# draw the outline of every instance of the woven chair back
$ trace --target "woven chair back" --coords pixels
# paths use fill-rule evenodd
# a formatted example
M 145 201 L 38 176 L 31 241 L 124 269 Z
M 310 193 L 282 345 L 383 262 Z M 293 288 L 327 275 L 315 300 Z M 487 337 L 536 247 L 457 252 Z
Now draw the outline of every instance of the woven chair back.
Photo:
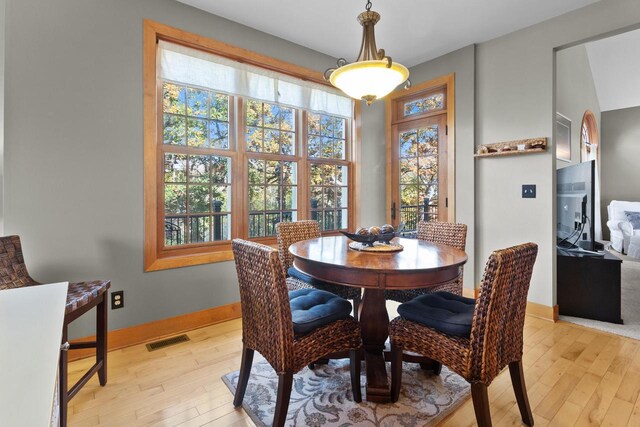
M 289 252 L 289 246 L 299 241 L 317 238 L 321 236 L 318 222 L 313 220 L 302 220 L 304 221 L 288 222 L 281 222 L 276 225 L 276 230 L 278 245 L 280 259 L 285 272 L 293 265 L 294 257 Z
M 294 337 L 290 304 L 283 270 L 278 255 L 278 251 L 270 247 L 257 243 L 234 238 L 232 246 L 238 278 L 242 311 L 243 342 L 245 346 L 261 353 L 277 372 L 282 372 L 293 369 L 293 341 Z
M 420 221 L 418 224 L 418 239 L 449 246 L 465 251 L 466 247 L 467 228 L 467 224 L 433 221 Z M 462 294 L 463 284 L 463 273 L 464 269 L 461 265 L 459 277 L 441 286 L 436 287 L 434 290 L 442 290 L 452 292 L 458 294 Z
M 467 233 L 467 224 L 433 221 L 420 221 L 418 224 L 418 239 L 424 240 L 435 243 L 454 247 L 461 250 L 465 250 Z
M 527 243 L 493 252 L 486 265 L 478 298 L 476 304 L 471 334 L 471 357 L 470 382 L 481 382 L 488 385 L 507 364 L 521 360 L 523 348 L 523 331 L 527 298 L 532 272 L 539 247 L 533 243 Z
M 8 289 L 37 284 L 29 275 L 23 257 L 20 239 L 17 235 L 0 237 L 0 290 Z

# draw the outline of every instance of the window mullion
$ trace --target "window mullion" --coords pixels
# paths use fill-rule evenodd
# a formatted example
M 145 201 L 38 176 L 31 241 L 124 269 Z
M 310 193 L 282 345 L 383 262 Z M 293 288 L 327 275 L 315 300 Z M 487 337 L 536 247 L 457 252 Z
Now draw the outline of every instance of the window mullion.
M 308 112 L 300 110 L 298 117 L 297 125 L 298 155 L 298 214 L 300 219 L 310 219 L 310 196 L 309 173 L 309 168 L 307 160 L 307 146 L 306 142 L 307 138 L 307 120 Z
M 236 155 L 235 172 L 232 187 L 235 192 L 234 203 L 236 207 L 236 212 L 233 216 L 235 227 L 234 226 L 236 237 L 247 239 L 248 235 L 248 227 L 245 225 L 248 224 L 248 181 L 246 147 L 245 135 L 246 131 L 245 124 L 245 102 L 244 98 L 238 96 L 234 104 L 235 122 L 234 128 L 236 133 Z

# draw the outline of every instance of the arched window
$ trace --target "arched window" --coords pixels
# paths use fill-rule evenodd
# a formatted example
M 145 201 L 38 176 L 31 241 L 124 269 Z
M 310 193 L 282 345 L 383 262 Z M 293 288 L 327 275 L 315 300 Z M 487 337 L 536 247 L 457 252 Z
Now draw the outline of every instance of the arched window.
M 592 160 L 598 160 L 599 148 L 599 144 L 597 124 L 595 116 L 591 111 L 587 110 L 583 117 L 581 128 L 581 162 Z

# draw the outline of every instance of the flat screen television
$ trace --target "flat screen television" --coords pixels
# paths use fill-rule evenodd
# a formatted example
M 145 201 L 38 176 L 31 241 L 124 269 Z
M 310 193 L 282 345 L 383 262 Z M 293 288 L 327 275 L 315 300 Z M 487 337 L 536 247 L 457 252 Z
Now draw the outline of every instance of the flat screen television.
M 557 170 L 557 242 L 559 247 L 567 249 L 583 249 L 591 251 L 595 250 L 594 232 L 595 206 L 594 200 L 595 194 L 595 161 L 593 160 L 562 168 Z

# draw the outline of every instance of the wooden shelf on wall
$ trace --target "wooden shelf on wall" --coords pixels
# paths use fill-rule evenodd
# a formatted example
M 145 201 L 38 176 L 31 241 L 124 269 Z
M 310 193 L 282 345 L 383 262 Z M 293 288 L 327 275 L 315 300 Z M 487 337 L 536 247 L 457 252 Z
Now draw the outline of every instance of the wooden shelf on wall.
M 478 158 L 479 157 L 489 157 L 504 156 L 513 155 L 526 154 L 544 152 L 547 150 L 543 148 L 536 148 L 534 149 L 516 150 L 510 151 L 496 152 L 479 154 L 475 154 L 474 157 Z
M 538 153 L 545 152 L 547 148 L 547 138 L 532 138 L 530 139 L 518 140 L 491 144 L 487 144 L 478 146 L 477 151 L 474 157 L 478 158 L 485 157 L 494 157 L 514 155 Z M 520 149 L 517 147 L 524 147 L 524 149 Z

